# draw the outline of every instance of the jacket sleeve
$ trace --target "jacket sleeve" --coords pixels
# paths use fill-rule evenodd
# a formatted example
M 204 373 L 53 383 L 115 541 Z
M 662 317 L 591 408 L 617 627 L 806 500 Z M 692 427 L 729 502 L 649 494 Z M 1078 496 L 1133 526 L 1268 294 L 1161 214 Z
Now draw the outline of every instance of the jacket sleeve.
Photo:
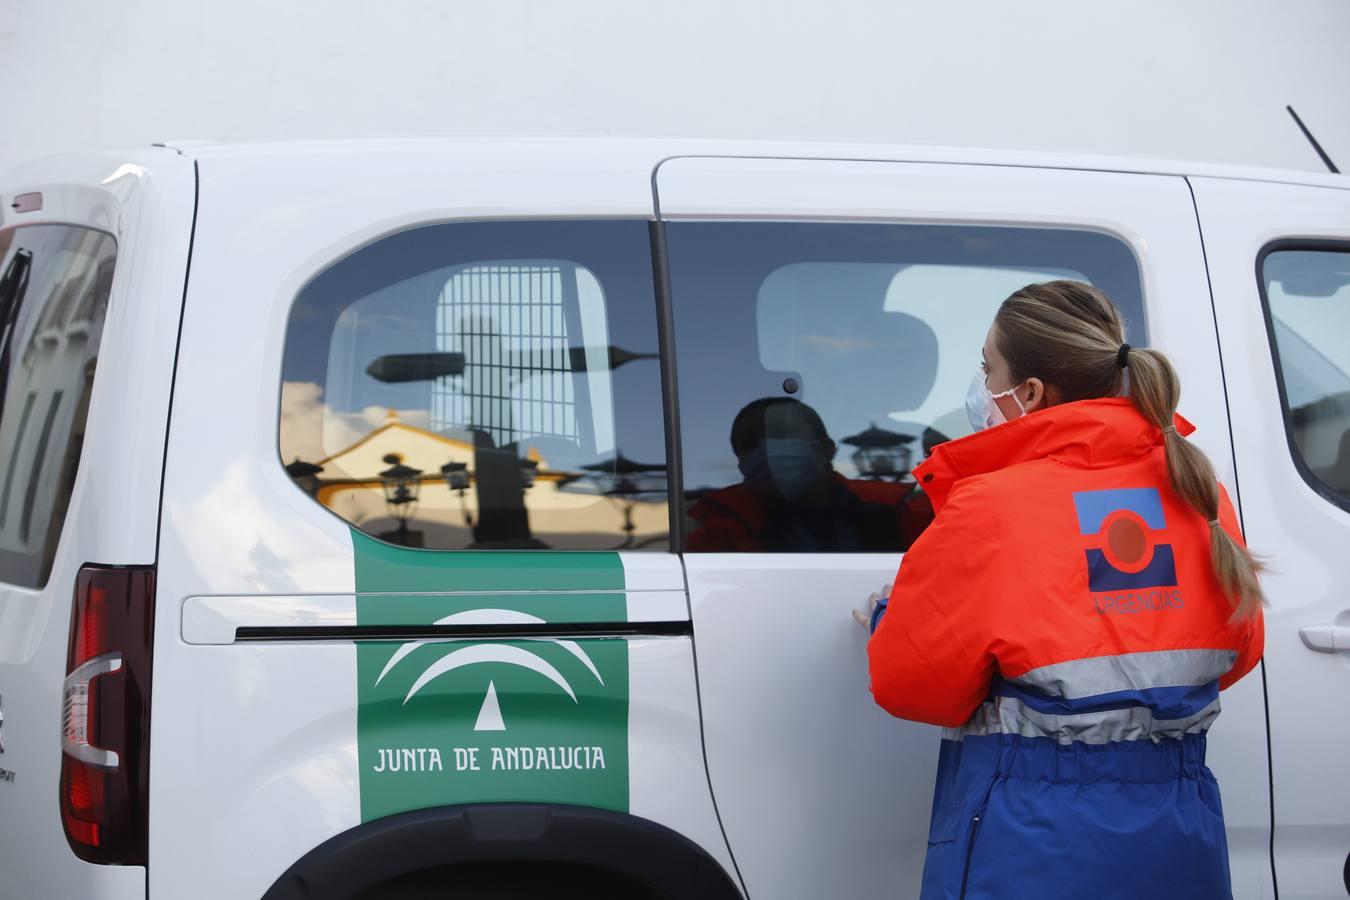
M 903 558 L 886 610 L 868 644 L 871 690 L 877 703 L 896 717 L 950 727 L 964 724 L 987 696 L 996 663 L 991 647 L 998 626 L 988 619 L 1000 595 L 1000 550 L 1006 550 L 999 516 L 981 480 L 973 479 L 958 485 L 932 524 Z
M 1264 649 L 1264 614 L 1259 610 L 1253 616 L 1233 624 L 1237 631 L 1237 645 L 1238 655 L 1232 668 L 1219 679 L 1219 690 L 1225 690 L 1249 673 L 1260 662 Z
M 1257 612 L 1249 618 L 1230 623 L 1234 643 L 1232 647 L 1239 652 L 1233 667 L 1218 680 L 1220 689 L 1225 690 L 1246 675 L 1259 663 L 1264 651 L 1264 612 L 1258 608 Z M 1245 542 L 1236 513 L 1226 491 L 1220 486 L 1220 525 L 1245 548 Z

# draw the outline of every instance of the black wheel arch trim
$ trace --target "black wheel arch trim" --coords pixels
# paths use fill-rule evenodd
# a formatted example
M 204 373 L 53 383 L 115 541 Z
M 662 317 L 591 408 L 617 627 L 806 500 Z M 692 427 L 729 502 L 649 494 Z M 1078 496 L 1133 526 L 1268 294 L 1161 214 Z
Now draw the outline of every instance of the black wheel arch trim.
M 673 900 L 741 900 L 742 896 L 727 872 L 702 847 L 666 826 L 636 816 L 593 808 L 555 804 L 506 803 L 432 807 L 373 820 L 332 837 L 295 862 L 269 889 L 262 900 L 347 900 L 365 889 L 400 875 L 457 864 L 522 861 L 589 865 L 628 877 Z

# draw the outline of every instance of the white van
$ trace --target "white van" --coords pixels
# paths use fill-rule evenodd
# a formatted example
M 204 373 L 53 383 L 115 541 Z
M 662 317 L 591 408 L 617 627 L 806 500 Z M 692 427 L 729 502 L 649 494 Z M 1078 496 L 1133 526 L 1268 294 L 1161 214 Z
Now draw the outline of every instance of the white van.
M 1334 898 L 1347 891 L 1350 599 L 1350 181 L 1343 177 L 1025 154 L 841 146 L 585 141 L 430 141 L 159 148 L 40 161 L 0 179 L 0 888 L 3 898 L 234 900 L 592 897 L 789 900 L 900 897 L 916 893 L 927 835 L 938 730 L 891 719 L 870 700 L 862 630 L 849 613 L 888 580 L 932 513 L 907 472 L 933 444 L 968 432 L 962 401 L 997 303 L 1024 283 L 1067 276 L 1100 285 L 1126 312 L 1133 342 L 1171 353 L 1185 386 L 1182 409 L 1239 505 L 1251 545 L 1271 560 L 1266 665 L 1229 692 L 1209 749 L 1224 796 L 1237 897 Z M 804 511 L 771 505 L 742 485 L 743 457 L 765 443 L 765 422 L 795 400 L 811 409 L 812 440 L 835 449 L 827 504 Z

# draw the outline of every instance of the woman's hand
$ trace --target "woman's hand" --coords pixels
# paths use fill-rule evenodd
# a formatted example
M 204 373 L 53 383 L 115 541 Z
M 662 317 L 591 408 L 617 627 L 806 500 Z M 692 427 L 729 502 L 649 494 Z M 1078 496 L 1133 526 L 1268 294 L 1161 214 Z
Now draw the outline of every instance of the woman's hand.
M 852 615 L 855 621 L 871 634 L 871 620 L 876 608 L 882 599 L 888 598 L 892 588 L 892 584 L 886 584 L 880 591 L 869 595 L 862 609 L 852 609 Z

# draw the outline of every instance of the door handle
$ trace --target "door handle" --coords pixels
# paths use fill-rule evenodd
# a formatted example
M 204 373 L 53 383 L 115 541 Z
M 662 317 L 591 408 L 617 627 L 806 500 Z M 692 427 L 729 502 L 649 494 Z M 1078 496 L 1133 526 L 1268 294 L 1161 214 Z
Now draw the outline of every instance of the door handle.
M 1336 652 L 1350 652 L 1350 626 L 1328 625 L 1306 626 L 1298 631 L 1303 642 L 1309 649 L 1319 652 L 1331 653 Z

